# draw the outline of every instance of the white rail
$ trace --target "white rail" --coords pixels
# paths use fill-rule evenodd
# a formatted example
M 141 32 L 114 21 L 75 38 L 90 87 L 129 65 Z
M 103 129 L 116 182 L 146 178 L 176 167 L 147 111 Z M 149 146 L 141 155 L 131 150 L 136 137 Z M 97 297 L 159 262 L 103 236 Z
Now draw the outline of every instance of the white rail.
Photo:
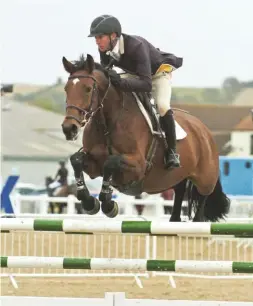
M 66 234 L 59 232 L 42 232 L 12 231 L 9 233 L 1 233 L 1 256 L 54 256 L 73 257 L 116 258 L 136 259 L 195 260 L 253 261 L 253 238 L 233 238 L 229 236 L 209 237 L 205 235 L 194 235 L 166 237 L 148 236 L 136 234 L 116 234 L 108 233 L 107 235 L 99 234 L 88 235 L 82 234 Z M 142 285 L 139 277 L 147 277 L 159 275 L 167 276 L 170 280 L 172 287 L 174 282 L 172 276 L 183 277 L 208 278 L 248 278 L 248 275 L 230 275 L 232 274 L 221 275 L 217 273 L 176 273 L 170 272 L 136 273 L 133 271 L 98 271 L 66 270 L 39 268 L 33 268 L 28 271 L 21 268 L 8 270 L 2 268 L 1 276 L 38 277 L 93 277 L 97 276 L 106 277 L 118 276 L 123 277 L 133 277 L 141 288 Z M 101 216 L 73 215 L 48 215 L 20 214 L 15 217 L 29 218 L 40 218 L 73 219 L 85 221 L 98 220 L 106 220 L 110 222 L 107 217 Z M 122 216 L 115 217 L 116 220 L 157 220 L 157 218 L 148 217 Z M 234 222 L 253 223 L 253 218 L 229 218 L 224 222 Z M 164 221 L 164 217 L 159 218 Z
M 16 195 L 11 197 L 15 214 L 18 214 L 24 212 L 33 212 L 42 214 L 46 214 L 48 211 L 48 207 L 50 202 L 61 203 L 66 203 L 66 210 L 67 214 L 75 214 L 75 204 L 80 203 L 75 196 L 71 195 L 67 197 L 49 197 L 46 195 L 32 196 Z M 164 200 L 161 198 L 148 199 L 144 199 L 136 200 L 129 197 L 129 199 L 121 200 L 117 200 L 120 208 L 120 214 L 129 215 L 136 215 L 137 213 L 135 206 L 138 205 L 144 205 L 143 215 L 150 215 L 158 217 L 164 215 L 164 207 L 173 207 L 173 200 Z M 231 207 L 229 217 L 235 217 L 239 216 L 244 217 L 249 217 L 253 216 L 253 196 L 228 196 L 231 200 Z M 187 202 L 185 200 L 183 203 L 183 207 L 187 206 Z M 97 215 L 102 215 L 101 210 Z

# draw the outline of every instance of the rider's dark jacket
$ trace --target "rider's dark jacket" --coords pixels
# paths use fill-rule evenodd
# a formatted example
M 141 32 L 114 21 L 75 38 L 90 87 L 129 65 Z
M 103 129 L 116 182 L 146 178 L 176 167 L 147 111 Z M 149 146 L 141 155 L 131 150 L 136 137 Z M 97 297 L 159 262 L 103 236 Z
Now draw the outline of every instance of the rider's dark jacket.
M 114 60 L 113 65 L 122 69 L 129 73 L 133 74 L 138 76 L 140 78 L 125 78 L 121 80 L 120 87 L 123 91 L 144 92 L 151 92 L 152 88 L 152 77 L 157 71 L 161 64 L 169 64 L 177 69 L 182 66 L 183 59 L 172 54 L 161 51 L 155 47 L 145 39 L 139 36 L 123 34 L 120 39 L 123 40 L 123 52 L 121 52 L 119 61 Z M 100 52 L 100 61 L 103 66 L 107 66 L 110 62 L 111 56 L 106 54 L 106 52 Z
M 64 167 L 60 167 L 62 168 L 59 168 L 58 173 L 57 171 L 56 177 L 59 176 L 59 180 L 58 181 L 63 185 L 67 185 L 68 170 Z

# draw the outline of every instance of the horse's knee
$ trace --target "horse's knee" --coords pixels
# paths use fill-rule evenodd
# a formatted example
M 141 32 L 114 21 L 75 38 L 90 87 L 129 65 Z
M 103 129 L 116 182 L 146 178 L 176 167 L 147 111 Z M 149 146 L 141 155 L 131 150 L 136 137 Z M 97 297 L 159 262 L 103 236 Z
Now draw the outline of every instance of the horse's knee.
M 77 152 L 72 155 L 71 154 L 70 161 L 73 168 L 74 169 L 76 169 L 82 167 L 82 168 L 86 166 L 84 165 L 87 165 L 87 155 L 86 153 L 81 151 L 82 152 Z

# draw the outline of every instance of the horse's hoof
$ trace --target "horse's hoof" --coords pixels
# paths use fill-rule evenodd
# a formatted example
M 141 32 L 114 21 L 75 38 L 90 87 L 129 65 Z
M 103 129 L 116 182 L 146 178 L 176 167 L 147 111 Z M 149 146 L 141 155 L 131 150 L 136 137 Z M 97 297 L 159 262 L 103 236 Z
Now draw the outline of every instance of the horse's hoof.
M 100 209 L 100 203 L 98 199 L 91 196 L 90 196 L 84 201 L 82 201 L 82 207 L 88 215 L 94 215 L 98 213 Z
M 171 220 L 171 218 L 169 222 L 181 222 L 181 219 L 177 220 Z
M 102 210 L 105 215 L 110 218 L 113 218 L 117 216 L 119 211 L 118 204 L 114 201 L 108 201 L 110 202 L 106 202 L 102 203 Z

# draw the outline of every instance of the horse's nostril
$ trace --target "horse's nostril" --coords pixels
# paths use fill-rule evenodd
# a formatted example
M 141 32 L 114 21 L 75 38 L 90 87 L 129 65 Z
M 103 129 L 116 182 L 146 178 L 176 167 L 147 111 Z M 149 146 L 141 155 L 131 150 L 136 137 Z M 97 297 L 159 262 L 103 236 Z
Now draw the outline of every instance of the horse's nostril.
M 71 126 L 69 125 L 62 125 L 62 130 L 64 133 L 68 133 L 71 129 Z
M 75 133 L 77 132 L 77 126 L 74 124 L 72 124 L 71 131 Z
M 70 139 L 77 134 L 78 130 L 78 127 L 74 124 L 63 124 L 62 126 L 62 130 L 64 134 L 65 134 L 68 139 Z

